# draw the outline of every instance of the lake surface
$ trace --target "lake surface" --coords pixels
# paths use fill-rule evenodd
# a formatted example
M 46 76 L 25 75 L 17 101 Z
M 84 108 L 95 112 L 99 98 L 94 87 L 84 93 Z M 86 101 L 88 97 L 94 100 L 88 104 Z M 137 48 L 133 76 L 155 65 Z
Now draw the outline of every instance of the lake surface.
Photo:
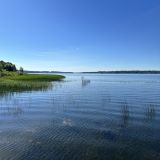
M 0 94 L 0 160 L 160 160 L 160 75 L 147 75 L 137 74 L 123 75 L 83 74 L 66 74 L 66 78 L 64 82 L 58 82 L 54 83 L 53 87 L 47 91 L 38 91 Z M 83 83 L 82 76 L 84 77 Z

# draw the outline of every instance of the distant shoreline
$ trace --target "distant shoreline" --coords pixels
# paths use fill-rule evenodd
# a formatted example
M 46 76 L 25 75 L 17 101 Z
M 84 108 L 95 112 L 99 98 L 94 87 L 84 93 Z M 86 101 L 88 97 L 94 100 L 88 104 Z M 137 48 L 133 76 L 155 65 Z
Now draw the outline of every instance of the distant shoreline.
M 75 73 L 73 72 L 68 72 L 54 71 L 23 71 L 26 73 L 53 73 L 57 74 L 58 73 L 63 73 L 61 74 L 66 73 Z
M 93 73 L 106 74 L 160 74 L 160 71 L 99 71 L 97 72 L 80 72 L 83 73 Z
M 138 70 L 132 70 L 128 71 L 104 71 L 90 72 L 68 72 L 54 71 L 25 71 L 25 73 L 55 73 L 55 74 L 59 73 L 64 74 L 62 73 L 66 74 L 64 73 L 70 73 L 72 74 L 77 73 L 92 74 L 160 74 L 160 71 L 156 70 L 144 70 L 146 71 Z

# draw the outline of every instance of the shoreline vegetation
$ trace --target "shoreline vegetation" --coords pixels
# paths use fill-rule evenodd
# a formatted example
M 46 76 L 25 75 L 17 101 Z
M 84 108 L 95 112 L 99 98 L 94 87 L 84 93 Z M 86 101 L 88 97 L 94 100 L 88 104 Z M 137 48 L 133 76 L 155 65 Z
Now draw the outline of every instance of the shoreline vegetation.
M 64 79 L 65 77 L 61 75 L 48 75 L 42 74 L 30 74 L 24 73 L 22 66 L 18 71 L 15 65 L 9 62 L 0 61 L 0 91 L 1 93 L 10 91 L 11 92 L 21 91 L 46 90 L 52 87 L 52 83 L 50 82 L 56 81 L 60 81 Z

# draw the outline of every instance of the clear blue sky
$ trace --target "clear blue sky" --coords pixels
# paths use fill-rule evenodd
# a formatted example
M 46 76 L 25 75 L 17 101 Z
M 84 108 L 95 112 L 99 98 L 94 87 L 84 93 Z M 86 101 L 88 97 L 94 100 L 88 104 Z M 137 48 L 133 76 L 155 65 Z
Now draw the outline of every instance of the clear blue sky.
M 27 70 L 46 70 L 81 71 L 114 70 L 135 69 L 160 69 L 160 0 L 0 0 L 0 59 L 13 62 Z

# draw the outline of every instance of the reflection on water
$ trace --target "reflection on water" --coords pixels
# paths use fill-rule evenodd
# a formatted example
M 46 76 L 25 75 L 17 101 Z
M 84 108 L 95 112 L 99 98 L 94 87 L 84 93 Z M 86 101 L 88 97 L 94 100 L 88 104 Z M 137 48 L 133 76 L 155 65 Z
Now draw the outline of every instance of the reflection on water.
M 15 93 L 14 92 L 6 91 L 2 91 L 4 92 L 0 92 L 0 99 L 5 98 L 5 99 L 9 98 L 9 99 L 13 96 L 14 96 Z
M 128 126 L 129 122 L 130 114 L 128 104 L 125 102 L 126 103 L 122 104 L 122 127 L 126 128 Z
M 44 92 L 52 89 L 53 87 L 53 83 L 49 82 L 24 82 L 18 81 L 16 82 L 12 82 L 14 83 L 8 82 L 10 83 L 6 82 L 2 83 L 1 81 L 0 86 L 0 98 L 5 97 L 5 98 L 7 97 L 14 96 L 12 95 L 18 93 L 22 92 L 25 92 L 40 91 Z
M 9 115 L 18 116 L 22 114 L 23 114 L 23 109 L 22 108 L 17 106 L 18 107 L 12 107 L 14 108 L 7 107 L 4 109 L 5 108 L 0 108 L 0 115 L 2 116 L 3 115 L 4 116 Z
M 146 117 L 147 121 L 153 121 L 155 118 L 156 114 L 155 105 L 151 104 L 147 107 L 146 112 Z
M 73 124 L 72 120 L 70 119 L 65 118 L 63 121 L 63 125 L 68 126 L 70 126 L 70 128 Z
M 82 87 L 85 87 L 90 84 L 91 81 L 86 79 L 82 76 L 81 78 L 82 82 Z
M 68 74 L 65 82 L 56 82 L 52 89 L 44 91 L 19 92 L 11 93 L 1 96 L 0 101 L 0 160 L 33 160 L 50 160 L 54 158 L 54 160 L 108 160 L 159 160 L 160 158 L 160 99 L 160 83 L 156 82 L 160 79 L 160 75 L 85 75 L 84 86 L 82 84 L 81 74 Z M 87 86 L 85 89 L 81 87 Z M 92 81 L 91 84 L 88 80 Z

